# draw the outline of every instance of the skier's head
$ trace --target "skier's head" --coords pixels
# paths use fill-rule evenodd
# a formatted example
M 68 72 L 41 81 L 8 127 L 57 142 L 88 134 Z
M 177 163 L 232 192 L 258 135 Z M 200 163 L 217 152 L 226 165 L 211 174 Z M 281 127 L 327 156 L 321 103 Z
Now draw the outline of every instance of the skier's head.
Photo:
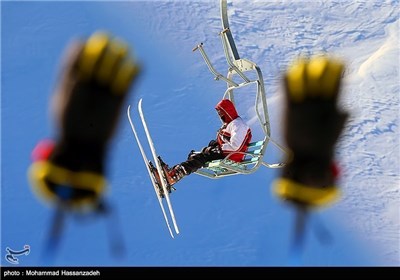
M 223 99 L 217 104 L 215 108 L 221 119 L 224 123 L 230 123 L 230 122 L 238 117 L 238 114 L 233 103 L 229 100 L 227 99 Z

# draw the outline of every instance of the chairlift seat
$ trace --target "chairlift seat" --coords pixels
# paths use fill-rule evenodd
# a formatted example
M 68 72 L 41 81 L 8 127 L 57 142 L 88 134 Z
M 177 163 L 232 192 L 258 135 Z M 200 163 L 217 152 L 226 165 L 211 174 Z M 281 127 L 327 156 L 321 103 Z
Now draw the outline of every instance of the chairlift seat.
M 225 159 L 209 161 L 205 166 L 205 167 L 197 171 L 196 174 L 202 175 L 211 178 L 220 178 L 220 177 L 238 174 L 248 174 L 253 173 L 262 162 L 264 152 L 265 148 L 265 139 L 260 141 L 252 142 L 248 145 L 248 151 L 244 152 L 245 156 L 244 160 L 240 162 L 236 162 L 229 159 L 229 157 L 236 153 L 229 154 Z

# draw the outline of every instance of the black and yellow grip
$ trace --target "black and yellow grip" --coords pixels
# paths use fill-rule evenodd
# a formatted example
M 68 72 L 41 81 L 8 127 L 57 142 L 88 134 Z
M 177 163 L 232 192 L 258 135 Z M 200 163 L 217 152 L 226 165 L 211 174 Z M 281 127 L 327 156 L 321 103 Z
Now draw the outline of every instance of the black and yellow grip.
M 285 88 L 286 108 L 284 119 L 284 136 L 288 147 L 291 151 L 293 156 L 291 160 L 283 169 L 280 178 L 276 181 L 273 191 L 279 198 L 299 204 L 311 206 L 323 206 L 336 200 L 339 195 L 339 191 L 335 183 L 337 175 L 335 171 L 336 167 L 333 160 L 336 142 L 344 126 L 347 114 L 339 109 L 337 105 L 344 68 L 344 64 L 339 60 L 326 56 L 316 56 L 309 58 L 300 58 L 290 65 L 283 76 L 283 80 Z
M 338 199 L 340 195 L 340 191 L 336 186 L 316 187 L 305 185 L 287 178 L 280 178 L 275 181 L 273 190 L 276 195 L 280 198 L 284 200 L 296 203 L 302 205 L 314 207 L 319 207 L 326 206 L 334 202 Z
M 133 79 L 139 72 L 139 65 L 129 54 L 129 48 L 123 41 L 113 38 L 105 32 L 95 32 L 86 42 L 78 59 L 77 68 L 77 73 L 79 78 L 86 80 L 95 79 L 101 84 L 108 85 L 111 87 L 113 94 L 122 94 L 126 92 Z
M 344 66 L 342 62 L 322 56 L 311 58 L 310 60 L 302 58 L 291 65 L 286 72 L 285 79 L 287 90 L 290 100 L 294 102 L 302 102 L 307 98 L 320 98 L 328 100 L 336 97 L 339 87 L 344 68 Z
M 126 43 L 103 31 L 98 31 L 85 40 L 71 45 L 67 54 L 67 62 L 54 96 L 53 109 L 56 114 L 58 127 L 57 139 L 51 149 L 46 149 L 46 156 L 38 156 L 39 160 L 33 163 L 29 171 L 29 176 L 31 184 L 35 193 L 46 201 L 54 203 L 61 203 L 65 206 L 73 208 L 82 208 L 96 204 L 106 189 L 106 180 L 104 176 L 104 163 L 108 143 L 114 132 L 117 125 L 122 105 L 129 91 L 131 85 L 140 72 L 140 65 L 132 55 L 130 48 Z
M 39 197 L 51 204 L 61 203 L 72 208 L 82 208 L 96 203 L 98 198 L 104 193 L 107 183 L 106 179 L 101 174 L 85 171 L 73 171 L 54 164 L 48 161 L 39 161 L 32 164 L 29 169 L 29 177 L 33 191 Z

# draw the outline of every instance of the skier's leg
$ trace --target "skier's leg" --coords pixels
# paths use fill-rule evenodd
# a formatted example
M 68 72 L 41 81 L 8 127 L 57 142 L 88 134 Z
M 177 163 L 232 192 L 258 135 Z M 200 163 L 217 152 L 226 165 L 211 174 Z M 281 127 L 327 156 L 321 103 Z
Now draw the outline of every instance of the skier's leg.
M 208 150 L 204 149 L 200 152 L 196 153 L 191 153 L 187 160 L 178 165 L 174 166 L 174 170 L 175 169 L 179 167 L 183 167 L 185 175 L 188 175 L 192 173 L 205 166 L 206 163 L 210 161 L 219 159 L 223 159 L 225 157 L 221 154 L 209 149 Z
M 184 177 L 192 173 L 205 166 L 206 163 L 210 161 L 219 159 L 223 159 L 224 157 L 222 153 L 216 149 L 209 149 L 209 146 L 202 149 L 201 152 L 196 152 L 192 151 L 190 152 L 187 160 L 181 163 L 174 166 L 170 169 L 166 167 L 164 169 L 168 183 L 169 185 L 173 185 Z

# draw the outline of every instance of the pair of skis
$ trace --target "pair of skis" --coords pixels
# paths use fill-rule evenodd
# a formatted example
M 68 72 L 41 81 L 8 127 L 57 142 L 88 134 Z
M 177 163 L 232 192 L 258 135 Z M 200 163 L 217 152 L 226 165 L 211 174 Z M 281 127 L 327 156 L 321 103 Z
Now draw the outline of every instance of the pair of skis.
M 141 121 L 144 129 L 154 162 L 156 166 L 155 167 L 160 177 L 161 186 L 158 185 L 155 179 L 153 170 L 151 170 L 151 162 L 149 161 L 139 138 L 131 117 L 130 114 L 130 106 L 128 106 L 127 113 L 128 118 L 134 135 L 140 151 L 142 156 L 153 186 L 167 226 L 170 234 L 173 239 L 174 237 L 174 233 L 171 227 L 170 221 L 172 221 L 173 227 L 176 234 L 179 234 L 179 229 L 175 217 L 172 205 L 170 199 L 168 189 L 168 185 L 163 175 L 163 171 L 162 164 L 156 152 L 149 130 L 146 122 L 144 116 L 142 108 L 142 99 L 139 100 L 138 106 L 138 110 Z M 162 188 L 162 192 L 164 196 L 165 200 L 163 200 L 160 194 L 159 190 L 160 186 Z

